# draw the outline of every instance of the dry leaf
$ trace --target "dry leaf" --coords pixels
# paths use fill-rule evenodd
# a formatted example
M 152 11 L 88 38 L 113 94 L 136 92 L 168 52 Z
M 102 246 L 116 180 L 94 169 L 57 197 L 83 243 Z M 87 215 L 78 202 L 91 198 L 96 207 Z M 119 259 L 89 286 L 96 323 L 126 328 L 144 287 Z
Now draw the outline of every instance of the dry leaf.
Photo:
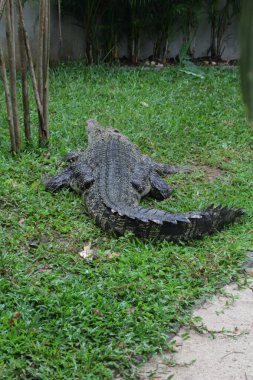
M 91 248 L 91 244 L 88 242 L 84 244 L 83 250 L 79 252 L 79 255 L 84 259 L 88 260 L 92 260 L 94 256 L 95 251 L 92 249 Z
M 107 254 L 107 258 L 110 259 L 114 258 L 115 257 L 119 257 L 120 255 L 120 253 L 118 252 L 111 252 Z
M 52 270 L 51 269 L 48 265 L 45 265 L 45 266 L 38 269 L 37 268 L 37 272 L 44 272 L 48 270 Z
M 91 311 L 93 312 L 92 313 L 99 316 L 100 317 L 104 317 L 104 314 L 101 312 L 99 311 L 101 310 L 95 309 Z
M 21 313 L 20 312 L 16 312 L 15 315 L 14 319 L 15 318 L 17 320 L 21 317 Z
M 21 314 L 20 312 L 16 312 L 13 318 L 14 319 L 9 320 L 9 323 L 10 327 L 13 327 L 15 322 L 16 321 L 20 319 L 21 315 Z
M 25 223 L 25 219 L 23 218 L 21 218 L 18 223 L 20 224 L 18 225 L 23 225 Z

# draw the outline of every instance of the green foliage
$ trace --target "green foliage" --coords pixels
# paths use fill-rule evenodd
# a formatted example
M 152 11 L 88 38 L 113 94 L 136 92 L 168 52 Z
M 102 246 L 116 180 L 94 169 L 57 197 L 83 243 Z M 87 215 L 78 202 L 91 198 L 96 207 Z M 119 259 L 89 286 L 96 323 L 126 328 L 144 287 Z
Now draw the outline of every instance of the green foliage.
M 241 6 L 241 0 L 227 0 L 223 2 L 216 0 L 205 0 L 206 7 L 208 15 L 211 28 L 211 44 L 209 49 L 208 54 L 210 53 L 212 58 L 218 58 L 220 59 L 224 51 L 224 41 L 225 33 L 232 20 L 234 16 L 239 14 Z
M 253 126 L 253 2 L 249 0 L 244 0 L 241 19 L 241 59 L 240 63 L 241 75 L 241 81 L 243 98 L 246 106 L 247 115 L 252 126 Z
M 246 250 L 251 248 L 250 233 L 252 226 L 250 131 L 246 124 L 240 98 L 238 71 L 234 69 L 204 69 L 205 77 L 201 79 L 174 69 L 150 70 L 95 67 L 91 68 L 76 64 L 72 66 L 62 66 L 50 72 L 51 96 L 49 107 L 51 138 L 51 146 L 48 150 L 28 149 L 15 158 L 10 157 L 6 114 L 4 110 L 4 97 L 0 91 L 1 146 L 0 227 L 0 376 L 2 380 L 31 379 L 113 379 L 116 371 L 127 379 L 136 379 L 133 365 L 153 353 L 169 347 L 168 336 L 179 323 L 190 323 L 190 310 L 195 300 L 213 293 L 221 283 L 238 279 Z M 130 236 L 119 238 L 105 235 L 83 211 L 82 200 L 75 193 L 65 190 L 56 194 L 46 193 L 40 179 L 47 173 L 53 175 L 58 169 L 60 156 L 76 148 L 86 145 L 85 123 L 88 118 L 95 118 L 104 125 L 112 125 L 138 144 L 143 152 L 161 162 L 182 165 L 196 166 L 196 170 L 190 175 L 179 174 L 169 177 L 167 181 L 175 187 L 172 197 L 162 203 L 148 199 L 144 203 L 151 207 L 159 207 L 173 212 L 200 209 L 214 202 L 245 208 L 246 214 L 242 221 L 217 234 L 186 244 L 140 242 Z M 78 255 L 86 241 L 96 245 L 98 259 L 88 263 Z M 222 169 L 222 175 L 209 182 L 202 166 Z M 36 109 L 33 103 L 31 119 L 36 129 Z
M 98 37 L 99 23 L 99 19 L 104 12 L 107 6 L 106 2 L 102 0 L 85 0 L 73 1 L 65 0 L 60 3 L 63 8 L 63 14 L 65 13 L 72 14 L 79 22 L 80 27 L 84 28 L 85 32 L 85 39 L 84 43 L 85 47 L 87 63 L 91 64 L 95 61 L 98 62 L 100 58 L 99 55 Z
M 120 43 L 127 38 L 128 48 L 128 56 L 135 65 L 139 60 L 141 44 L 147 37 L 154 41 L 153 52 L 153 58 L 162 60 L 165 64 L 169 55 L 169 46 L 178 31 L 182 31 L 184 44 L 189 44 L 188 53 L 192 54 L 191 45 L 204 9 L 208 13 L 211 31 L 211 42 L 210 51 L 213 58 L 221 56 L 224 48 L 223 44 L 224 36 L 228 26 L 235 14 L 239 13 L 241 0 L 227 0 L 221 8 L 219 0 L 104 0 L 62 0 L 63 12 L 73 14 L 79 22 L 79 26 L 84 27 L 85 33 L 86 59 L 88 63 L 111 61 L 118 62 L 119 58 L 118 51 Z

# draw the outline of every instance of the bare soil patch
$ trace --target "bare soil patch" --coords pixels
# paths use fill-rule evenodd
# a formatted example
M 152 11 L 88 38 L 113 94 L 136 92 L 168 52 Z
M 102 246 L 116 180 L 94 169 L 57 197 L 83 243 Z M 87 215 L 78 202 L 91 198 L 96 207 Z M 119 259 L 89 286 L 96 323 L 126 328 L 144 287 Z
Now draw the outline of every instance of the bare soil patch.
M 196 169 L 203 171 L 205 174 L 206 179 L 210 182 L 214 181 L 216 178 L 221 176 L 225 175 L 225 171 L 219 168 L 214 167 L 206 165 L 200 165 L 193 167 Z

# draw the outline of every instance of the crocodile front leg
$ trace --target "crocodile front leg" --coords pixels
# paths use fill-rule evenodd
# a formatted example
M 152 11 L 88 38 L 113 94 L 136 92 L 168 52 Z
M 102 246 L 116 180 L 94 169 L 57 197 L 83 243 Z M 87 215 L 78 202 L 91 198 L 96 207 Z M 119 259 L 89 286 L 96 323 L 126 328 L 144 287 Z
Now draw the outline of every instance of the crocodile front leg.
M 56 175 L 52 177 L 45 177 L 43 181 L 44 185 L 46 186 L 46 190 L 51 191 L 56 191 L 64 187 L 68 187 L 71 188 L 79 193 L 81 193 L 86 189 L 93 183 L 94 179 L 93 175 L 92 170 L 86 163 L 82 161 L 77 161 L 79 162 L 75 162 L 65 169 Z
M 69 152 L 69 153 L 62 157 L 61 156 L 61 161 L 66 161 L 68 162 L 77 161 L 80 157 L 81 156 L 85 154 L 85 151 L 80 150 L 76 150 L 76 151 Z
M 47 176 L 43 178 L 43 183 L 48 191 L 52 191 L 53 192 L 58 190 L 64 187 L 70 187 L 70 183 L 72 172 L 71 168 L 70 167 L 63 170 L 59 173 L 56 175 L 52 177 Z

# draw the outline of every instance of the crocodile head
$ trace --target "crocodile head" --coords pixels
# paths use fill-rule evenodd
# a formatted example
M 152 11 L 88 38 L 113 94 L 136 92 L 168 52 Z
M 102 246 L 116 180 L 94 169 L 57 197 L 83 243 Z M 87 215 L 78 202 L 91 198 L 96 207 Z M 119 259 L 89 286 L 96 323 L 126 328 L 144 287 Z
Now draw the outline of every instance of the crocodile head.
M 122 138 L 126 139 L 124 136 L 120 135 L 119 131 L 117 129 L 101 127 L 95 120 L 88 120 L 87 123 L 88 141 L 94 143 L 95 141 L 99 141 L 107 139 L 109 135 L 111 139 L 112 138 L 115 137 L 118 139 Z

